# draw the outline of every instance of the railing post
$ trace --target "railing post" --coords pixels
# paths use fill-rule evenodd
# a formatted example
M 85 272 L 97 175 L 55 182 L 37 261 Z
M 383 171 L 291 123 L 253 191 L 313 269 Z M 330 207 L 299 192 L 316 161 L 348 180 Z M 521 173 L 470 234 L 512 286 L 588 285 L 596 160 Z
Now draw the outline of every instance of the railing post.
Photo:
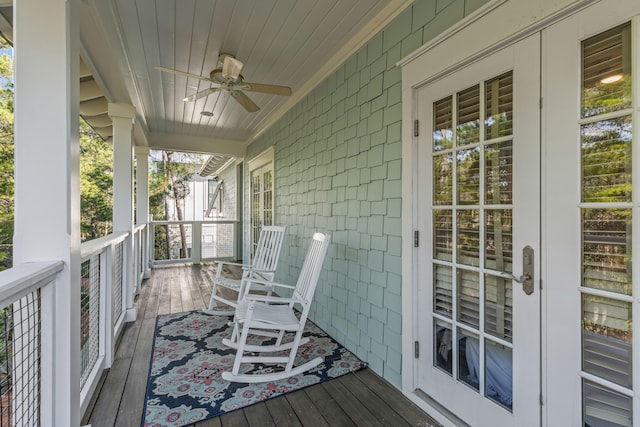
M 101 333 L 101 341 L 100 354 L 104 355 L 104 360 L 105 368 L 110 368 L 113 362 L 115 350 L 113 309 L 113 245 L 108 245 L 100 255 L 101 275 L 101 296 L 100 319 L 101 325 L 100 329 Z
M 149 237 L 150 223 L 148 222 L 146 227 L 144 228 L 142 238 L 142 255 L 143 279 L 147 279 L 151 277 L 150 270 L 150 259 L 149 255 L 150 247 L 150 241 Z
M 140 260 L 139 256 L 140 246 L 140 235 L 137 231 L 132 234 L 133 242 L 133 278 L 134 282 L 133 284 L 134 288 L 134 292 L 136 295 L 140 293 Z
M 148 234 L 149 243 L 148 247 L 149 253 L 149 266 L 153 265 L 153 264 L 155 260 L 155 225 L 150 215 L 149 228 L 149 236 Z
M 192 224 L 193 229 L 192 230 L 192 249 L 191 256 L 193 264 L 200 264 L 201 260 L 202 248 L 202 222 L 198 221 L 194 221 Z

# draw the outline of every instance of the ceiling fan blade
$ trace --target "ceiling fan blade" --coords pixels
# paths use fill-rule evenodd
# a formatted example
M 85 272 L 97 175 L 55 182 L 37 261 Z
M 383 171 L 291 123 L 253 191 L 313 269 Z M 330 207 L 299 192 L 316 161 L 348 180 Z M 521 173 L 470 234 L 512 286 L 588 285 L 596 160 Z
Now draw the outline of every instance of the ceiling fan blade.
M 212 93 L 220 90 L 222 88 L 216 87 L 213 87 L 206 89 L 184 98 L 183 101 L 187 102 L 194 101 L 203 97 L 207 96 Z
M 272 94 L 284 96 L 289 96 L 293 93 L 290 87 L 273 85 L 267 84 L 261 84 L 257 83 L 243 82 L 241 88 L 244 90 L 261 93 Z
M 225 56 L 223 63 L 222 75 L 225 77 L 230 77 L 234 79 L 238 78 L 244 65 L 242 62 L 230 56 Z
M 207 77 L 201 76 L 186 72 L 173 69 L 159 66 L 154 66 L 154 69 L 164 72 L 170 73 L 172 74 L 184 76 L 202 80 L 210 81 L 211 80 Z
M 230 93 L 233 98 L 249 112 L 256 112 L 260 110 L 260 109 L 247 95 L 240 91 L 231 91 Z

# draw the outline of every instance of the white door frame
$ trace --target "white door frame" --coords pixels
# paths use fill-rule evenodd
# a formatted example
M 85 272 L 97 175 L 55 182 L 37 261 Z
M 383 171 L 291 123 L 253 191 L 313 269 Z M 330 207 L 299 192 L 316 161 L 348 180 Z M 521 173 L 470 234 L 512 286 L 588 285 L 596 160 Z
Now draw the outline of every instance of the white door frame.
M 416 190 L 413 185 L 417 169 L 416 143 L 418 138 L 414 136 L 414 120 L 418 118 L 417 103 L 417 92 L 420 87 L 468 65 L 503 47 L 508 46 L 593 3 L 593 0 L 564 1 L 542 0 L 534 2 L 527 0 L 493 0 L 432 41 L 406 57 L 398 64 L 402 66 L 403 132 L 403 201 L 402 211 L 403 225 L 403 257 L 402 261 L 403 277 L 403 361 L 402 386 L 404 394 L 446 426 L 453 426 L 459 423 L 455 416 L 417 389 L 417 372 L 414 354 L 414 342 L 417 338 L 416 315 L 416 272 L 418 263 L 417 252 L 413 245 L 417 219 Z M 546 312 L 544 294 L 542 300 L 542 313 Z M 543 328 L 543 337 L 547 334 Z M 542 328 L 546 327 L 543 319 Z
M 419 187 L 417 227 L 420 231 L 419 262 L 415 303 L 418 322 L 416 337 L 420 344 L 420 361 L 415 368 L 420 376 L 416 385 L 451 410 L 459 404 L 459 416 L 472 425 L 500 425 L 539 426 L 540 413 L 538 405 L 530 405 L 539 400 L 540 386 L 540 320 L 539 264 L 538 255 L 540 251 L 540 166 L 539 85 L 530 82 L 540 82 L 540 39 L 537 33 L 422 88 L 419 92 L 420 131 L 417 157 L 421 163 L 416 187 Z M 532 268 L 533 294 L 527 295 L 519 283 L 510 281 L 513 311 L 512 316 L 513 340 L 505 339 L 512 344 L 513 410 L 502 408 L 486 396 L 485 381 L 488 376 L 479 375 L 479 391 L 460 384 L 455 371 L 449 375 L 433 367 L 433 331 L 434 313 L 432 289 L 433 265 L 440 265 L 458 272 L 465 271 L 469 274 L 478 270 L 478 290 L 483 295 L 484 272 L 492 275 L 503 268 L 484 264 L 485 252 L 480 250 L 479 257 L 480 263 L 472 267 L 456 258 L 455 243 L 450 264 L 434 256 L 432 221 L 433 208 L 432 169 L 432 156 L 441 157 L 443 151 L 433 152 L 433 103 L 450 97 L 460 91 L 480 84 L 480 97 L 484 99 L 484 82 L 511 71 L 513 78 L 513 126 L 511 135 L 513 204 L 508 209 L 512 214 L 513 275 L 523 275 L 523 249 L 527 246 L 533 250 Z M 491 342 L 502 337 L 484 330 L 483 321 L 476 327 L 469 325 L 473 334 L 478 334 L 480 354 L 484 354 L 485 337 Z M 456 303 L 456 279 L 452 281 L 454 307 L 449 316 L 440 312 L 438 316 L 449 325 L 460 325 L 466 323 L 455 315 L 460 306 Z M 481 124 L 480 146 L 475 146 L 482 160 L 486 149 L 494 146 L 496 139 L 484 135 L 485 127 Z M 473 209 L 483 213 L 492 211 L 488 206 L 497 203 L 480 196 Z M 455 197 L 450 203 L 456 213 L 465 212 L 465 205 L 457 203 Z M 487 231 L 481 223 L 478 230 L 481 248 Z M 481 318 L 487 305 L 481 296 L 478 307 Z M 453 338 L 453 361 L 457 360 L 458 341 Z M 484 101 L 478 101 L 482 123 Z M 477 190 L 485 194 L 487 190 L 482 182 Z M 486 168 L 480 165 L 480 174 L 486 176 Z M 454 338 L 459 326 L 454 326 L 453 332 Z M 465 146 L 456 145 L 455 152 Z M 479 360 L 481 372 L 484 365 Z

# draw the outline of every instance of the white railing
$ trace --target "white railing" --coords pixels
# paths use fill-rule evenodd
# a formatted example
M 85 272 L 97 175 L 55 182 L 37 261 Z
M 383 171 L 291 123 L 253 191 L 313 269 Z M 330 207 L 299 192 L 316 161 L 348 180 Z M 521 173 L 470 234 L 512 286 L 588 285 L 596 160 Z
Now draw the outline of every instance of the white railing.
M 42 331 L 41 290 L 54 286 L 58 274 L 64 267 L 62 260 L 53 262 L 31 263 L 22 264 L 0 272 L 0 416 L 0 426 L 40 426 L 41 394 L 41 361 Z
M 126 271 L 124 267 L 127 253 L 126 246 L 130 238 L 129 233 L 121 232 L 83 243 L 81 247 L 81 326 L 80 348 L 81 354 L 81 414 L 84 412 L 95 389 L 103 370 L 111 366 L 115 350 L 114 343 L 123 326 L 126 307 Z
M 234 260 L 240 258 L 237 252 L 238 248 L 237 242 L 239 221 L 227 220 L 218 220 L 214 221 L 153 221 L 150 225 L 149 237 L 151 241 L 152 264 L 161 264 L 185 262 L 200 263 L 198 262 L 224 259 Z
M 121 232 L 83 243 L 81 247 L 80 310 L 80 414 L 84 413 L 95 390 L 104 369 L 111 367 L 115 354 L 115 343 L 122 330 L 133 300 L 133 295 L 149 272 L 149 228 L 144 225 L 135 227 L 133 233 Z M 56 342 L 55 331 L 41 322 L 44 309 L 51 315 L 52 307 L 41 307 L 41 291 L 50 296 L 58 274 L 65 267 L 62 261 L 37 263 L 25 263 L 0 272 L 0 426 L 39 426 L 41 422 L 41 412 L 45 402 L 41 401 L 42 383 L 42 361 L 50 362 L 51 354 L 41 354 L 42 343 Z
M 135 291 L 137 295 L 140 291 L 142 280 L 149 277 L 149 250 L 150 246 L 149 235 L 149 227 L 145 224 L 134 227 L 134 252 L 135 256 L 134 259 Z

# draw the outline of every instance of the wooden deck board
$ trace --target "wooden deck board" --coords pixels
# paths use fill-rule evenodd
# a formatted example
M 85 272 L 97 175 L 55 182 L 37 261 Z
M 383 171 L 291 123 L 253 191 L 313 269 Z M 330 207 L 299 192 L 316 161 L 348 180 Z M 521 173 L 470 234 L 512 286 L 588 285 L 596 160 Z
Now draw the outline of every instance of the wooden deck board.
M 249 424 L 249 425 L 269 427 L 276 426 L 276 425 L 265 403 L 261 402 L 242 409 Z
M 294 392 L 286 394 L 285 398 L 296 414 L 302 425 L 330 426 L 323 418 L 322 414 L 303 390 L 299 390 Z
M 141 422 L 156 319 L 157 315 L 188 310 L 199 310 L 208 305 L 215 268 L 213 264 L 198 266 L 157 267 L 152 270 L 151 278 L 145 281 L 136 302 L 137 316 L 136 322 L 125 325 L 113 366 L 104 376 L 99 393 L 83 418 L 94 427 L 138 426 Z M 365 369 L 337 380 L 322 383 L 195 424 L 192 427 L 275 426 L 355 426 L 403 425 L 438 426 L 435 422 L 396 389 L 369 369 Z

